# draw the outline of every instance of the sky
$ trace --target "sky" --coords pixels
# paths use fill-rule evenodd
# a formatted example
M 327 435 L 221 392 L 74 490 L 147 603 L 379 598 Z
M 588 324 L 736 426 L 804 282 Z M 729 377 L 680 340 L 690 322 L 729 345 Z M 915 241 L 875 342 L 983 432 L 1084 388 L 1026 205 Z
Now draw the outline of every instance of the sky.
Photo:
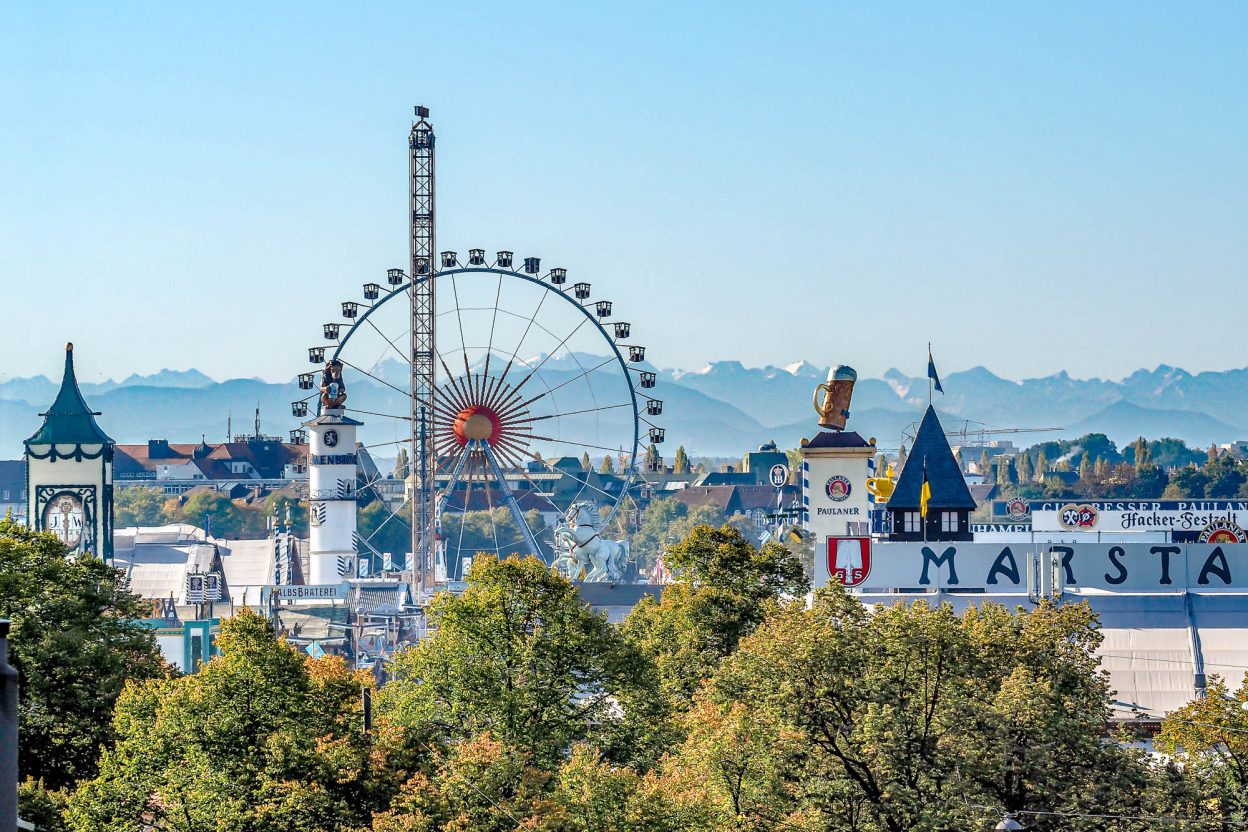
M 1158 3 L 300 3 L 118 3 L 8 4 L 0 29 L 0 283 L 6 312 L 0 332 L 0 377 L 58 373 L 64 342 L 72 340 L 85 381 L 194 366 L 214 377 L 288 378 L 307 367 L 305 352 L 343 301 L 406 260 L 406 140 L 413 103 L 430 106 L 438 136 L 438 248 L 514 249 L 593 283 L 661 367 L 695 368 L 708 361 L 849 363 L 869 377 L 893 366 L 921 375 L 929 340 L 943 374 L 981 364 L 1009 379 L 1057 373 L 1114 378 L 1165 362 L 1194 371 L 1248 366 L 1248 338 L 1239 337 L 1248 272 L 1248 3 Z

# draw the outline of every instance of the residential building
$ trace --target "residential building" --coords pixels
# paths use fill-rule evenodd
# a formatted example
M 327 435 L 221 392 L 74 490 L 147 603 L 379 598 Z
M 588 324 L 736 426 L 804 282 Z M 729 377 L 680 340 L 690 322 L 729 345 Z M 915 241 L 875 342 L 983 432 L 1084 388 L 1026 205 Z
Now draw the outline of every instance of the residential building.
M 119 444 L 114 449 L 114 483 L 118 488 L 138 485 L 161 488 L 166 494 L 181 494 L 193 488 L 206 486 L 228 491 L 241 484 L 266 489 L 278 489 L 307 481 L 307 444 L 283 442 L 280 437 L 256 434 L 236 436 L 232 442 L 216 443 L 172 443 L 165 439 L 153 439 L 144 444 L 131 445 Z

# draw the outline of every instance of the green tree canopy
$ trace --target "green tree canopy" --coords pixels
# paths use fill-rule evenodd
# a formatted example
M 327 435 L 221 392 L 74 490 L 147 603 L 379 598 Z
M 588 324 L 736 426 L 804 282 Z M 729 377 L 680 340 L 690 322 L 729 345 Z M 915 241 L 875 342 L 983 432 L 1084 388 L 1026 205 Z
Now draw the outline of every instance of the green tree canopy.
M 1178 757 L 1198 778 L 1208 799 L 1216 801 L 1221 818 L 1227 823 L 1241 826 L 1248 822 L 1248 675 L 1235 692 L 1219 677 L 1213 676 L 1204 695 L 1166 716 L 1155 742 L 1159 750 Z
M 223 538 L 237 535 L 242 531 L 244 519 L 240 509 L 225 495 L 212 489 L 205 488 L 193 491 L 183 504 L 178 513 L 178 520 L 183 523 L 200 527 L 205 527 L 205 518 L 210 518 L 212 535 Z
M 367 824 L 373 810 L 384 806 L 393 790 L 394 773 L 386 770 L 384 754 L 371 751 L 361 725 L 360 694 L 372 677 L 349 672 L 341 658 L 310 659 L 277 638 L 266 620 L 246 609 L 223 625 L 219 638 L 221 653 L 196 674 L 129 685 L 119 701 L 113 722 L 118 742 L 102 756 L 99 776 L 79 787 L 66 814 L 76 832 L 119 832 L 142 829 L 176 832 L 243 832 L 247 830 L 289 830 L 299 832 L 347 828 Z
M 164 510 L 166 496 L 163 489 L 143 486 L 130 486 L 122 488 L 114 488 L 114 509 L 115 525 L 119 528 L 138 526 L 161 526 L 172 521 L 167 517 Z
M 375 499 L 362 507 L 358 512 L 357 528 L 362 540 L 366 540 L 369 545 L 361 547 L 361 554 L 374 549 L 378 552 L 390 552 L 395 564 L 402 564 L 406 553 L 411 550 L 410 505 L 406 502 L 393 512 L 383 500 Z
M 956 616 L 948 605 L 933 608 L 922 602 L 869 610 L 838 586 L 817 590 L 812 608 L 794 602 L 778 610 L 724 662 L 706 693 L 714 707 L 703 719 L 740 723 L 741 740 L 681 752 L 712 755 L 712 770 L 728 765 L 744 744 L 753 747 L 744 781 L 759 798 L 748 801 L 736 828 L 769 828 L 794 815 L 824 819 L 816 828 L 875 830 L 983 829 L 982 805 L 1047 812 L 1157 814 L 1169 797 L 1150 787 L 1152 775 L 1144 757 L 1104 740 L 1109 690 L 1093 652 L 1100 639 L 1087 605 L 1041 606 L 1031 613 L 1013 613 L 990 603 Z M 1103 821 L 1041 815 L 1029 818 L 1030 828 L 1044 830 L 1095 829 Z M 707 783 L 721 806 L 734 804 L 722 783 Z
M 488 730 L 494 738 L 521 750 L 540 767 L 551 768 L 577 741 L 590 740 L 618 760 L 634 755 L 631 736 L 654 712 L 656 685 L 653 669 L 644 656 L 581 600 L 574 586 L 534 558 L 497 560 L 481 553 L 475 558 L 466 590 L 458 596 L 443 593 L 434 602 L 429 616 L 436 635 L 398 654 L 390 665 L 394 679 L 383 688 L 378 708 L 388 721 L 408 731 L 426 732 L 449 744 L 462 742 Z
M 691 472 L 690 461 L 683 444 L 676 449 L 673 465 L 673 473 L 680 474 L 686 474 Z
M 261 510 L 266 518 L 276 517 L 278 521 L 284 523 L 288 515 L 294 532 L 302 536 L 306 535 L 308 531 L 308 511 L 306 502 L 293 497 L 289 493 L 281 491 L 274 491 L 267 496 L 262 503 Z
M 19 728 L 21 749 L 19 765 L 22 776 L 40 779 L 53 790 L 94 774 L 100 748 L 110 742 L 114 734 L 109 717 L 127 679 L 153 678 L 167 672 L 151 631 L 133 622 L 146 614 L 138 598 L 128 591 L 123 573 L 94 558 L 67 559 L 64 545 L 51 534 L 33 532 L 9 519 L 0 520 L 0 618 L 11 619 L 10 661 L 20 674 Z
M 688 707 L 693 692 L 764 618 L 771 603 L 784 596 L 802 595 L 809 588 L 801 558 L 782 546 L 770 542 L 758 550 L 729 524 L 716 528 L 700 524 L 684 540 L 668 549 L 668 565 L 678 570 L 678 580 L 666 587 L 659 602 L 647 597 L 634 607 L 625 621 L 624 633 L 655 661 L 669 706 L 676 711 Z

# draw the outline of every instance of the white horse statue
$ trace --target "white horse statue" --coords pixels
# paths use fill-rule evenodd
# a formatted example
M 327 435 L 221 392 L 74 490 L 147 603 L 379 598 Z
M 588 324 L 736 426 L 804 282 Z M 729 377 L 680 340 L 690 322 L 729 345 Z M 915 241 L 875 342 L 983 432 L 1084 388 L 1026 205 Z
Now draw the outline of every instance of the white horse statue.
M 629 561 L 629 542 L 608 540 L 601 536 L 601 520 L 593 502 L 579 501 L 572 504 L 562 521 L 555 527 L 554 536 L 559 555 L 553 564 L 560 573 L 574 580 L 588 567 L 588 572 L 583 579 L 588 582 L 610 582 L 623 580 Z

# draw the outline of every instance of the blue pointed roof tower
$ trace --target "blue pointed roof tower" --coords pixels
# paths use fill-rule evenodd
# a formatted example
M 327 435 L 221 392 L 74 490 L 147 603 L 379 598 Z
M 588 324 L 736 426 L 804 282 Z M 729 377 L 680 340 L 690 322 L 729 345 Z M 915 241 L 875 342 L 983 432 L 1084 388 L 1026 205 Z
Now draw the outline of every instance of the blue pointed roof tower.
M 65 367 L 60 389 L 55 400 L 47 412 L 42 414 L 44 422 L 40 429 L 24 442 L 28 450 L 33 445 L 94 445 L 111 446 L 115 443 L 99 426 L 95 419 L 99 412 L 92 411 L 85 401 L 77 382 L 73 361 L 73 346 L 70 342 L 66 347 Z
M 934 509 L 955 510 L 975 510 L 976 504 L 945 435 L 943 428 L 933 407 L 929 405 L 922 420 L 911 451 L 894 490 L 887 503 L 888 510 L 919 510 L 921 491 L 925 472 L 931 491 L 929 506 Z

